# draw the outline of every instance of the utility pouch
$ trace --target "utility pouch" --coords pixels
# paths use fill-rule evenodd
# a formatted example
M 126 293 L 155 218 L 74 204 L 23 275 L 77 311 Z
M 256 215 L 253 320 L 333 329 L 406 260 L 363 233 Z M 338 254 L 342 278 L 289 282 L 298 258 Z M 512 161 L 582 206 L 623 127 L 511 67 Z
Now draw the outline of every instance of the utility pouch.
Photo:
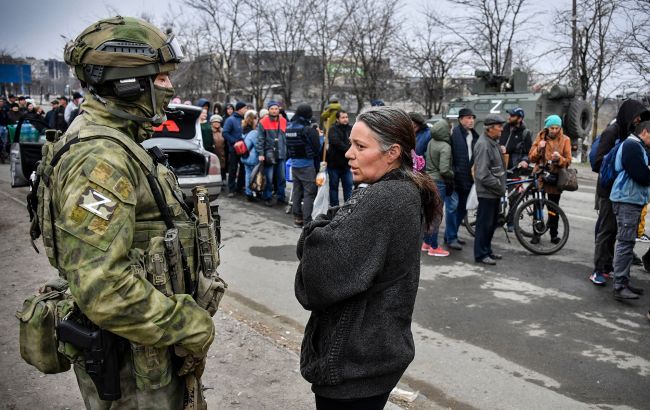
M 70 361 L 58 351 L 58 342 L 56 336 L 56 328 L 58 321 L 57 311 L 60 307 L 60 303 L 65 302 L 70 305 L 72 301 L 71 295 L 66 295 L 67 283 L 65 283 L 65 287 L 60 289 L 54 289 L 46 285 L 44 293 L 31 296 L 24 301 L 22 310 L 15 313 L 20 322 L 20 334 L 19 341 L 21 357 L 29 364 L 46 374 L 52 374 L 64 372 L 70 369 L 71 365 Z
M 218 309 L 221 300 L 225 292 L 227 285 L 219 276 L 208 277 L 201 273 L 199 276 L 195 300 L 200 307 L 204 309 L 212 316 L 214 316 Z
M 157 348 L 141 345 L 131 342 L 131 347 L 133 366 L 136 382 L 137 389 L 142 391 L 147 390 L 155 390 L 166 386 L 171 382 L 173 369 L 172 366 L 172 359 L 169 348 Z
M 145 253 L 145 267 L 147 274 L 147 280 L 154 285 L 155 288 L 168 297 L 172 296 L 174 293 L 170 279 L 169 269 L 165 254 L 165 243 L 164 238 L 160 236 L 158 236 L 151 238 L 149 245 Z

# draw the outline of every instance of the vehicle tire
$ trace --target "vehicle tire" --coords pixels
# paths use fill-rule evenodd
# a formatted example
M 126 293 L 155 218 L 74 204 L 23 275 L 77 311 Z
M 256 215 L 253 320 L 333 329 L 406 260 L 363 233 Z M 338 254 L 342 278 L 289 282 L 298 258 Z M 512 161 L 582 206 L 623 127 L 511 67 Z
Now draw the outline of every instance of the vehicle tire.
M 469 234 L 473 237 L 475 236 L 475 229 L 477 217 L 477 209 L 468 209 L 466 214 L 464 218 L 463 219 L 463 224 L 467 230 Z
M 570 137 L 572 141 L 578 138 L 585 138 L 590 132 L 592 128 L 593 116 L 593 112 L 590 104 L 582 100 L 576 99 L 571 102 L 565 118 L 565 129 L 568 136 Z
M 568 240 L 570 229 L 568 219 L 563 211 L 559 206 L 547 199 L 539 199 L 533 198 L 521 204 L 517 209 L 514 216 L 514 229 L 517 239 L 523 247 L 533 253 L 541 255 L 550 255 L 555 253 L 562 249 Z M 557 244 L 553 244 L 547 234 L 549 230 L 548 221 L 549 212 L 558 214 L 558 232 L 560 240 Z M 541 201 L 542 206 L 542 221 L 536 221 L 534 217 L 536 210 Z M 534 238 L 538 238 L 538 243 L 534 243 Z M 534 234 L 530 235 L 531 230 Z

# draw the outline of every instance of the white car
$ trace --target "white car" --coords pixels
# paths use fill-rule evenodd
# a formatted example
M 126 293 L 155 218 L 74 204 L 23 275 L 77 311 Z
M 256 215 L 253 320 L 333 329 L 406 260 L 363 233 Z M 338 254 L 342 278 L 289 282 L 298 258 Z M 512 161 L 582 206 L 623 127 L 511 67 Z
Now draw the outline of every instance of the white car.
M 219 159 L 216 155 L 204 149 L 199 119 L 202 109 L 198 107 L 189 105 L 170 104 L 167 113 L 167 121 L 154 129 L 154 133 L 150 139 L 145 140 L 142 144 L 147 149 L 158 145 L 167 156 L 168 163 L 173 169 L 178 178 L 179 184 L 186 198 L 186 203 L 191 204 L 192 198 L 192 189 L 200 184 L 208 189 L 210 200 L 216 199 L 220 193 L 223 183 L 221 175 L 221 167 Z

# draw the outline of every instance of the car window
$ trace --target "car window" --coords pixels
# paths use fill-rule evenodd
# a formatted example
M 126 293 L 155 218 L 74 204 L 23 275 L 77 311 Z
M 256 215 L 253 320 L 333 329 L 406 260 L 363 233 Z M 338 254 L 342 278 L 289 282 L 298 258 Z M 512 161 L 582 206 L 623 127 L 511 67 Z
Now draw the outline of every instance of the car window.
M 167 120 L 161 125 L 154 127 L 153 130 L 152 138 L 158 138 L 162 137 L 169 138 L 191 139 L 196 137 L 196 125 L 201 111 L 185 109 L 173 109 L 167 113 Z

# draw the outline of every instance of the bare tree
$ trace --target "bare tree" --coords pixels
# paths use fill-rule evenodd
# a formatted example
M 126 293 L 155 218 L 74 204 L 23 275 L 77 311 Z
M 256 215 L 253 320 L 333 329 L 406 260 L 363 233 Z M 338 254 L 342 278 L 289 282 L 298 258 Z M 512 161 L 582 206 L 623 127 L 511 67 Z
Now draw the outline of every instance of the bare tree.
M 244 33 L 245 40 L 245 50 L 242 56 L 248 71 L 248 80 L 241 84 L 242 88 L 252 96 L 255 107 L 258 109 L 263 106 L 265 100 L 274 85 L 269 75 L 268 67 L 271 59 L 268 52 L 265 52 L 266 46 L 270 34 L 267 26 L 265 20 L 264 8 L 266 4 L 263 0 L 248 0 L 249 12 L 248 14 L 250 23 Z
M 242 45 L 242 35 L 247 19 L 243 12 L 248 3 L 237 0 L 185 0 L 186 5 L 198 12 L 198 17 L 200 32 L 199 42 L 203 43 L 202 50 L 211 56 L 209 60 L 214 70 L 218 73 L 217 80 L 223 91 L 225 101 L 230 101 L 231 92 L 235 86 L 235 79 L 234 66 L 238 52 Z
M 650 33 L 647 28 L 647 23 L 650 18 L 650 0 L 635 0 L 631 1 L 627 1 L 624 7 L 629 38 L 629 42 L 625 50 L 627 60 L 631 65 L 636 73 L 647 83 L 650 78 Z
M 416 35 L 411 39 L 405 36 L 400 46 L 403 51 L 404 66 L 407 74 L 413 74 L 420 79 L 420 85 L 414 94 L 417 103 L 422 106 L 429 118 L 433 113 L 439 114 L 445 100 L 445 83 L 450 72 L 456 64 L 459 56 L 463 51 L 454 43 L 446 43 L 439 40 L 439 36 L 435 32 L 431 22 L 425 22 L 426 29 L 418 31 L 420 35 Z M 422 36 L 423 31 L 427 36 Z
M 380 98 L 390 72 L 388 52 L 398 32 L 397 10 L 401 0 L 345 0 L 347 10 L 353 9 L 350 15 L 350 20 L 345 29 L 346 39 L 349 44 L 353 69 L 351 75 L 354 91 L 357 101 L 357 111 L 361 110 L 366 99 L 376 99 Z
M 505 75 L 508 62 L 507 54 L 513 49 L 514 42 L 525 29 L 525 24 L 531 15 L 523 13 L 529 0 L 447 0 L 453 10 L 463 10 L 462 16 L 455 17 L 440 14 L 432 11 L 428 12 L 429 16 L 435 24 L 444 30 L 452 34 L 461 41 L 474 58 L 481 62 L 485 68 L 496 75 Z
M 262 10 L 265 22 L 268 27 L 269 33 L 268 46 L 275 54 L 271 62 L 274 66 L 284 102 L 287 107 L 292 105 L 292 97 L 298 74 L 297 67 L 299 60 L 304 57 L 307 44 L 308 13 L 314 6 L 316 0 L 286 0 L 281 8 L 271 7 L 267 3 Z
M 320 88 L 321 112 L 331 94 L 336 80 L 343 74 L 345 61 L 349 55 L 350 50 L 349 43 L 345 41 L 344 30 L 345 26 L 350 23 L 349 18 L 354 9 L 354 3 L 347 7 L 340 1 L 327 2 L 323 1 L 314 3 L 310 12 L 312 17 L 310 31 L 312 35 L 306 36 L 311 52 L 319 58 L 319 69 L 322 73 Z

